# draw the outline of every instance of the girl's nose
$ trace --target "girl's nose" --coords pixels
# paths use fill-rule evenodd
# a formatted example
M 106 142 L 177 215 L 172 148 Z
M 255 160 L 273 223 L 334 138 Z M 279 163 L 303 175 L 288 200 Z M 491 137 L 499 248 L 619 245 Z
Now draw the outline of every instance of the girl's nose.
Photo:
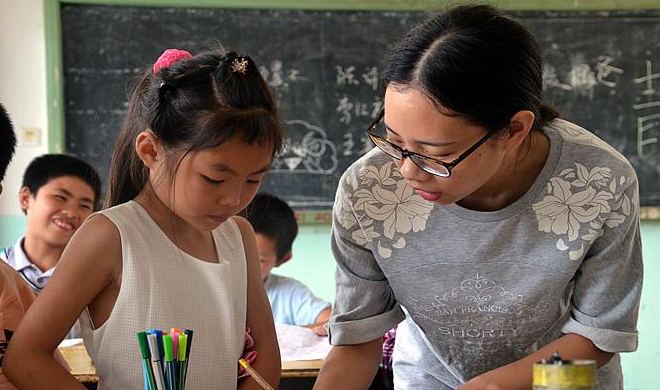
M 222 193 L 218 199 L 218 204 L 225 206 L 236 206 L 240 204 L 242 189 L 236 187 L 236 189 L 225 191 Z

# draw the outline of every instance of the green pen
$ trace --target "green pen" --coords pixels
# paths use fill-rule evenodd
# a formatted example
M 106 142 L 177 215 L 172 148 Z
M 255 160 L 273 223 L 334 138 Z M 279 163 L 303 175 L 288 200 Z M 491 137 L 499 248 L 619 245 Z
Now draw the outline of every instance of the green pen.
M 166 378 L 165 376 L 166 384 L 168 390 L 177 390 L 176 383 L 175 365 L 173 353 L 172 336 L 170 335 L 163 335 L 163 342 L 165 354 L 165 370 Z
M 178 390 L 185 390 L 185 379 L 187 366 L 186 361 L 187 344 L 188 340 L 188 335 L 184 333 L 179 333 L 178 350 L 178 365 L 179 369 L 178 378 Z
M 153 372 L 150 360 L 151 356 L 149 348 L 147 336 L 146 332 L 138 332 L 137 337 L 143 361 L 143 369 L 147 377 L 147 382 L 150 389 L 157 389 Z

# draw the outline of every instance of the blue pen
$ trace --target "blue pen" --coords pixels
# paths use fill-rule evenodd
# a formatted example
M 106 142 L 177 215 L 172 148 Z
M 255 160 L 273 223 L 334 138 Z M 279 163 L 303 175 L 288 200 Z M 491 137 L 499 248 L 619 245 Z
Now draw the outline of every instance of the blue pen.
M 172 335 L 163 335 L 163 343 L 165 354 L 165 378 L 167 390 L 176 390 L 176 373 L 174 361 L 172 341 Z
M 184 331 L 187 336 L 187 340 L 185 362 L 184 379 L 183 377 L 184 382 L 185 382 L 187 375 L 187 368 L 189 361 L 190 353 L 193 337 L 194 332 L 191 330 L 186 329 Z

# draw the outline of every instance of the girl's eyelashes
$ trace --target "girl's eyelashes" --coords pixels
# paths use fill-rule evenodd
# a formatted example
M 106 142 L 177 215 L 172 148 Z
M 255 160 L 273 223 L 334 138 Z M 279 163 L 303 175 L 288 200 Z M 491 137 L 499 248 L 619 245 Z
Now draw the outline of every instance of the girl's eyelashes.
M 224 180 L 215 180 L 205 175 L 201 175 L 205 181 L 211 184 L 216 185 L 220 184 L 224 182 Z
M 252 177 L 247 179 L 247 183 L 250 184 L 258 184 L 262 182 L 266 176 L 267 174 L 267 172 L 263 172 L 265 173 L 262 173 L 258 176 Z

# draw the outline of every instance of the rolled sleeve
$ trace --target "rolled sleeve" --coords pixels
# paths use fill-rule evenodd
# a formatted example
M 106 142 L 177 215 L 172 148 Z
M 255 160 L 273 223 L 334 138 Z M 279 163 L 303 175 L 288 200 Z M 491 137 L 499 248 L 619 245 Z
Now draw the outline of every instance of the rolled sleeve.
M 362 229 L 352 209 L 351 203 L 342 186 L 350 187 L 341 179 L 333 212 L 333 225 L 331 238 L 332 252 L 337 265 L 336 272 L 336 292 L 332 315 L 327 328 L 332 345 L 343 345 L 365 343 L 382 337 L 383 334 L 403 320 L 405 315 L 398 304 L 388 281 L 378 264 L 370 248 L 371 241 L 363 238 L 368 236 Z M 363 237 L 360 241 L 354 237 Z
M 392 327 L 386 324 L 397 324 L 403 320 L 405 316 L 398 304 L 396 307 L 389 311 L 378 315 L 358 320 L 339 322 L 330 322 L 328 326 L 328 333 L 330 337 L 330 343 L 333 345 L 350 345 L 363 343 L 381 338 Z
M 638 341 L 637 324 L 642 284 L 643 273 L 637 189 L 637 181 L 633 180 L 616 201 L 603 227 L 603 235 L 594 242 L 586 256 L 575 277 L 575 285 L 570 308 L 571 317 L 563 327 L 562 332 L 579 334 L 589 339 L 600 349 L 607 352 L 627 352 L 636 350 Z

